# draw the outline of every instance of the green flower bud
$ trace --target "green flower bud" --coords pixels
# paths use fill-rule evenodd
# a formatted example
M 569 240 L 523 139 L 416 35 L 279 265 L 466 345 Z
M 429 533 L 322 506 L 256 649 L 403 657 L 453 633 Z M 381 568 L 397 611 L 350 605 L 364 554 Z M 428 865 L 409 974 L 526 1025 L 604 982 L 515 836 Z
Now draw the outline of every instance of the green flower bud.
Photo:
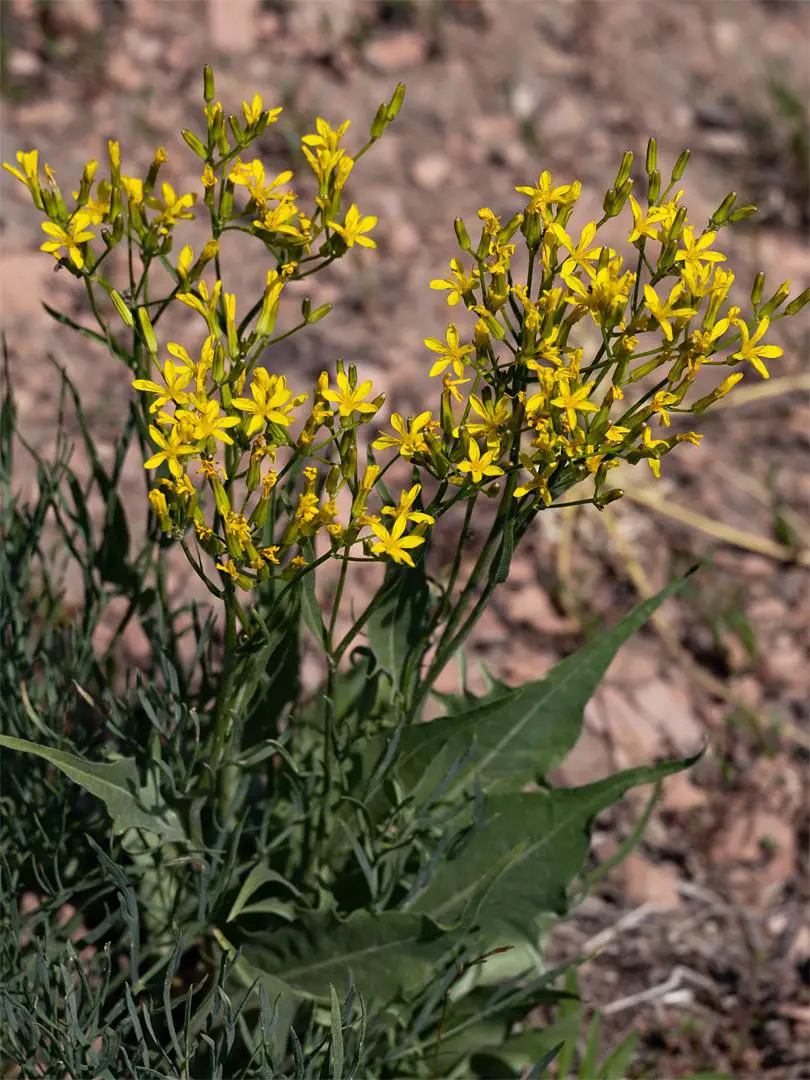
M 375 141 L 382 136 L 389 121 L 388 119 L 389 107 L 386 103 L 382 103 L 378 108 L 370 129 L 370 138 Z
M 626 151 L 623 156 L 614 186 L 618 192 L 629 178 L 634 160 L 634 155 L 632 151 Z
M 181 135 L 184 141 L 195 154 L 204 161 L 208 155 L 207 149 L 198 137 L 194 133 L 187 129 L 181 129 Z
M 115 289 L 110 289 L 110 297 L 120 317 L 126 326 L 130 328 L 134 328 L 134 319 L 131 311 L 120 295 Z
M 810 301 L 810 288 L 806 289 L 788 304 L 785 310 L 785 315 L 792 316 L 800 312 Z
M 624 489 L 616 488 L 600 494 L 596 501 L 597 509 L 604 510 L 607 506 L 623 497 L 624 495 Z
M 462 218 L 459 217 L 454 220 L 454 229 L 460 248 L 468 254 L 472 254 L 472 244 L 464 222 Z
M 736 223 L 754 215 L 757 213 L 758 209 L 755 205 L 747 204 L 735 210 L 730 216 L 728 220 L 732 223 Z
M 332 311 L 332 304 L 325 304 L 318 307 L 315 311 L 311 313 L 307 319 L 308 324 L 312 325 L 318 322 L 327 316 Z
M 657 142 L 655 138 L 651 137 L 648 142 L 646 153 L 646 157 L 645 166 L 648 177 L 656 170 L 657 164 Z
M 661 184 L 661 177 L 659 169 L 655 169 L 648 177 L 648 200 L 651 205 L 656 204 L 660 194 Z
M 762 272 L 758 272 L 752 285 L 751 296 L 751 302 L 754 309 L 756 310 L 762 299 L 765 281 L 765 274 Z
M 790 280 L 783 282 L 767 303 L 764 306 L 759 313 L 760 317 L 768 316 L 769 317 L 787 300 L 790 292 Z
M 711 217 L 710 224 L 713 227 L 718 227 L 726 223 L 736 200 L 737 192 L 732 192 L 727 195 L 718 208 Z
M 405 83 L 399 82 L 396 87 L 388 107 L 388 119 L 389 123 L 394 121 L 397 117 L 399 113 L 405 97 L 406 91 Z
M 142 337 L 148 352 L 152 355 L 156 355 L 158 351 L 158 346 L 156 337 L 147 311 L 145 307 L 138 307 L 137 312 L 137 316 Z
M 674 183 L 681 179 L 689 161 L 691 153 L 688 149 L 682 151 L 677 160 L 671 174 L 671 181 Z
M 237 118 L 233 114 L 228 114 L 228 123 L 236 145 L 240 146 L 244 144 L 246 140 L 244 131 L 241 127 Z
M 215 95 L 214 77 L 212 69 L 210 65 L 206 64 L 203 70 L 203 83 L 204 99 L 206 104 L 210 104 L 214 99 Z

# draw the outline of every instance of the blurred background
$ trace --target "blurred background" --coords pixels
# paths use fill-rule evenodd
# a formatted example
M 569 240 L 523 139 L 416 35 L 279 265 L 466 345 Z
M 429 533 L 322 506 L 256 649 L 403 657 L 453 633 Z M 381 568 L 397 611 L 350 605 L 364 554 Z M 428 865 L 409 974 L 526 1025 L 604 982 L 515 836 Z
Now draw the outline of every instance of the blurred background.
M 703 222 L 732 189 L 761 208 L 757 219 L 722 234 L 743 306 L 755 272 L 767 272 L 766 296 L 789 278 L 795 294 L 808 285 L 810 4 L 773 0 L 706 0 L 685 4 L 587 0 L 328 0 L 2 0 L 0 147 L 4 161 L 35 146 L 70 191 L 88 158 L 106 159 L 106 139 L 120 139 L 125 174 L 144 175 L 159 144 L 170 152 L 166 175 L 180 192 L 199 189 L 199 164 L 179 138 L 180 127 L 201 127 L 202 64 L 211 62 L 226 113 L 257 92 L 286 111 L 257 147 L 270 173 L 300 166 L 299 140 L 321 114 L 335 125 L 351 117 L 357 146 L 398 80 L 408 84 L 402 115 L 352 175 L 349 194 L 365 214 L 378 214 L 377 250 L 337 263 L 312 284 L 313 304 L 334 303 L 330 317 L 294 339 L 276 365 L 304 385 L 340 355 L 390 394 L 386 408 L 414 414 L 431 398 L 424 336 L 442 336 L 453 314 L 427 281 L 443 276 L 456 249 L 452 220 L 486 206 L 508 216 L 518 207 L 514 190 L 548 167 L 558 183 L 582 180 L 581 214 L 596 217 L 624 150 L 636 151 L 640 169 L 648 136 L 657 136 L 663 173 L 686 146 L 693 157 L 683 182 L 691 221 Z M 574 785 L 670 753 L 689 753 L 707 739 L 709 751 L 693 773 L 669 781 L 637 852 L 608 874 L 552 942 L 551 960 L 594 951 L 581 976 L 586 1003 L 603 1010 L 610 1040 L 640 1025 L 645 1075 L 674 1076 L 709 1070 L 767 1077 L 802 1077 L 810 1051 L 810 949 L 807 773 L 810 745 L 810 422 L 807 318 L 803 315 L 768 335 L 785 349 L 766 384 L 753 375 L 702 423 L 703 443 L 668 457 L 660 483 L 639 468 L 624 500 L 599 515 L 589 507 L 544 514 L 475 635 L 470 658 L 510 683 L 538 676 L 593 631 L 697 561 L 704 565 L 696 586 L 623 650 L 588 712 L 585 734 L 559 779 Z M 100 450 L 111 457 L 130 394 L 128 374 L 94 345 L 51 321 L 42 300 L 81 322 L 88 317 L 75 281 L 39 252 L 39 217 L 22 186 L 4 172 L 0 181 L 0 310 L 23 433 L 41 453 L 53 447 L 59 381 L 49 355 L 77 381 Z M 224 258 L 227 289 L 252 298 L 265 282 L 260 246 L 255 243 Z M 595 856 L 608 861 L 636 822 L 646 799 L 643 792 L 599 822 Z M 140 465 L 132 460 L 125 475 L 135 516 L 146 513 Z M 35 471 L 21 458 L 19 486 L 35 484 Z M 197 249 L 202 235 L 196 224 L 177 234 Z M 180 319 L 171 336 L 181 341 L 197 327 Z M 176 589 L 192 588 L 179 562 Z

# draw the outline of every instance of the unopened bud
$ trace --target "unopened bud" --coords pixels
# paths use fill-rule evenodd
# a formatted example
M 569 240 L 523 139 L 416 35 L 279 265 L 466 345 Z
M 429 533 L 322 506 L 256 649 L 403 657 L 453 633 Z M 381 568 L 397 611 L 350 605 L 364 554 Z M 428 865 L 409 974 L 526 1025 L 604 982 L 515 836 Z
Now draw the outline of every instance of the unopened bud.
M 791 301 L 785 309 L 785 315 L 792 316 L 800 312 L 810 301 L 810 288 L 808 288 Z
M 388 119 L 389 123 L 394 121 L 397 117 L 399 113 L 405 97 L 406 91 L 405 83 L 399 82 L 396 87 L 388 107 Z
M 386 103 L 382 103 L 378 108 L 370 129 L 370 138 L 375 141 L 382 136 L 388 123 L 388 117 L 389 107 Z
M 213 71 L 210 65 L 206 64 L 203 70 L 203 85 L 204 99 L 206 104 L 210 104 L 214 99 L 215 95 L 214 76 Z
M 765 281 L 765 274 L 762 272 L 758 272 L 753 283 L 751 293 L 751 302 L 754 309 L 756 310 L 762 299 Z
M 138 307 L 137 312 L 137 316 L 142 337 L 146 346 L 148 352 L 152 355 L 156 355 L 158 351 L 158 346 L 156 337 L 147 311 L 145 307 Z
M 332 311 L 332 304 L 325 304 L 318 307 L 315 311 L 310 314 L 307 320 L 308 324 L 311 325 L 318 322 L 327 316 Z
M 645 167 L 648 176 L 654 172 L 657 166 L 657 142 L 655 138 L 651 137 L 648 142 L 646 153 Z
M 779 287 L 772 297 L 763 307 L 759 313 L 760 317 L 766 316 L 770 317 L 788 298 L 790 291 L 790 281 L 786 279 Z
M 661 177 L 659 169 L 655 169 L 648 177 L 648 200 L 651 205 L 655 204 L 659 198 L 661 187 Z
M 681 179 L 689 161 L 691 153 L 688 149 L 682 151 L 677 160 L 671 174 L 671 181 L 674 183 Z
M 120 317 L 126 326 L 130 328 L 134 328 L 134 319 L 131 311 L 120 295 L 115 289 L 110 289 L 110 297 L 115 308 Z
M 714 390 L 707 395 L 694 402 L 691 406 L 691 412 L 698 414 L 704 412 L 707 408 L 730 392 L 737 383 L 743 379 L 744 375 L 738 372 L 729 376 Z
M 626 151 L 623 156 L 614 186 L 618 191 L 622 187 L 629 178 L 634 160 L 634 155 L 632 151 Z
M 757 213 L 758 209 L 754 204 L 747 204 L 730 213 L 729 220 L 733 224 L 753 216 Z
M 472 254 L 472 244 L 464 222 L 462 218 L 458 217 L 454 219 L 454 229 L 460 248 L 468 254 Z
M 732 192 L 727 195 L 718 208 L 711 216 L 710 223 L 712 227 L 717 227 L 726 223 L 736 200 L 737 192 Z
M 600 494 L 596 501 L 596 505 L 599 510 L 602 510 L 606 507 L 624 496 L 624 489 L 616 488 Z

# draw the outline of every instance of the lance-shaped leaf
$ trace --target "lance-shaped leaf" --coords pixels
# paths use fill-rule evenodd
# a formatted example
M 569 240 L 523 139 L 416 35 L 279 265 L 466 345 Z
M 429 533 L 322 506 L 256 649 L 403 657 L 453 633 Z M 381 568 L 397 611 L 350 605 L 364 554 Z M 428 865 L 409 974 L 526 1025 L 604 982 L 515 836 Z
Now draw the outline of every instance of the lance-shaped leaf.
M 631 787 L 656 782 L 695 763 L 697 757 L 627 770 L 580 788 L 545 790 L 492 795 L 485 798 L 481 825 L 473 824 L 457 855 L 444 861 L 425 891 L 411 906 L 411 910 L 421 911 L 440 924 L 455 923 L 464 915 L 484 926 L 487 947 L 499 944 L 515 944 L 536 939 L 537 917 L 547 912 L 562 916 L 567 911 L 569 887 L 580 872 L 588 852 L 593 819 L 599 812 L 616 803 Z M 500 867 L 493 879 L 492 866 Z
M 384 599 L 371 616 L 368 623 L 368 635 L 371 648 L 381 668 L 389 674 L 394 690 L 401 689 L 403 670 L 410 652 L 421 643 L 429 600 L 428 589 L 423 562 L 419 561 L 414 568 L 395 566 L 389 567 L 386 575 Z
M 72 754 L 25 740 L 9 736 L 0 736 L 0 746 L 41 757 L 63 772 L 69 779 L 103 801 L 112 820 L 114 831 L 119 833 L 131 828 L 138 828 L 157 834 L 168 842 L 181 842 L 187 839 L 179 817 L 165 802 L 159 791 L 155 773 L 150 773 L 144 782 L 140 779 L 134 759 L 120 759 L 112 762 L 94 763 Z
M 668 585 L 661 593 L 638 606 L 619 624 L 561 662 L 547 676 L 466 711 L 421 724 L 414 724 L 403 732 L 394 771 L 406 790 L 425 794 L 436 787 L 458 761 L 468 755 L 468 764 L 457 772 L 446 797 L 458 795 L 474 775 L 484 791 L 516 790 L 560 764 L 579 738 L 585 706 L 621 645 L 646 621 L 661 603 L 684 585 L 686 577 Z
M 345 995 L 352 980 L 362 991 L 367 1002 L 390 1001 L 394 996 L 406 994 L 434 975 L 459 939 L 454 932 L 445 932 L 423 915 L 399 912 L 375 913 L 358 910 L 343 922 L 330 913 L 314 913 L 305 916 L 291 926 L 255 934 L 240 933 L 238 919 L 229 935 L 254 976 L 265 974 L 282 981 L 294 992 L 302 996 L 328 999 L 331 983 L 341 995 Z

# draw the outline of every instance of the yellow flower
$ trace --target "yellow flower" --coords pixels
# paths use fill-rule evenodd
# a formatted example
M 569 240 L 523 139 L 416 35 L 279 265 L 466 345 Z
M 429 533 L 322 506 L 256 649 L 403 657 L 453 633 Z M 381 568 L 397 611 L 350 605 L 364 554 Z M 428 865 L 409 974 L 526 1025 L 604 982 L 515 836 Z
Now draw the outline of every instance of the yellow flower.
M 662 422 L 665 426 L 669 427 L 671 423 L 669 416 L 668 406 L 678 403 L 679 398 L 673 393 L 661 390 L 653 396 L 651 407 L 653 412 L 658 414 Z
M 457 378 L 452 378 L 446 374 L 443 380 L 443 386 L 453 399 L 459 403 L 463 401 L 462 396 L 458 389 L 459 386 L 468 384 L 471 379 Z
M 628 237 L 629 242 L 633 243 L 646 237 L 656 240 L 660 235 L 660 224 L 664 215 L 659 207 L 650 207 L 646 215 L 643 212 L 641 207 L 634 196 L 630 193 L 629 200 L 634 222 L 634 227 Z
M 471 409 L 481 418 L 481 422 L 466 422 L 465 427 L 467 432 L 473 436 L 484 435 L 488 445 L 495 445 L 500 443 L 500 431 L 509 421 L 511 414 L 511 407 L 510 400 L 505 395 L 500 397 L 497 402 L 483 401 L 476 395 L 472 395 L 469 400 Z
M 179 426 L 173 427 L 169 433 L 168 438 L 155 425 L 149 425 L 149 432 L 152 439 L 161 449 L 144 463 L 144 468 L 153 469 L 159 467 L 165 460 L 172 475 L 178 480 L 183 474 L 183 468 L 179 458 L 184 455 L 200 453 L 199 447 L 183 443 Z
M 234 184 L 245 186 L 250 196 L 260 205 L 267 203 L 270 199 L 277 200 L 292 193 L 280 193 L 277 189 L 288 183 L 293 177 L 293 172 L 289 170 L 280 173 L 267 183 L 264 165 L 258 158 L 249 163 L 243 163 L 238 160 L 230 170 L 228 177 Z
M 378 521 L 370 521 L 370 528 L 378 540 L 370 545 L 371 552 L 375 554 L 386 554 L 395 562 L 413 567 L 414 563 L 408 549 L 413 549 L 425 543 L 424 537 L 413 535 L 403 536 L 407 523 L 405 517 L 397 517 L 390 531 Z
M 278 107 L 268 110 L 264 110 L 262 97 L 257 93 L 255 93 L 250 104 L 246 101 L 242 101 L 242 109 L 245 122 L 248 128 L 256 124 L 260 119 L 264 111 L 266 111 L 267 119 L 268 124 L 275 122 L 282 111 L 282 107 Z
M 607 266 L 598 271 L 595 277 L 586 284 L 574 277 L 569 276 L 565 283 L 571 291 L 564 300 L 583 307 L 590 312 L 595 323 L 599 324 L 601 316 L 617 316 L 627 303 L 630 289 L 634 281 L 634 275 L 629 271 L 619 277 L 618 270 L 619 260 L 614 260 Z
M 84 259 L 80 245 L 94 238 L 95 234 L 87 230 L 86 226 L 90 223 L 91 215 L 83 210 L 79 210 L 73 216 L 65 228 L 50 221 L 42 223 L 41 227 L 44 232 L 53 239 L 44 242 L 41 246 L 40 250 L 53 254 L 57 260 L 61 259 L 60 249 L 65 248 L 66 254 L 78 269 L 82 269 L 84 265 Z
M 527 212 L 539 212 L 546 223 L 550 222 L 551 218 L 549 207 L 553 204 L 569 205 L 577 201 L 581 192 L 581 184 L 578 180 L 571 184 L 553 187 L 550 172 L 545 169 L 539 176 L 537 183 L 534 187 L 515 187 L 516 191 L 530 196 L 530 201 L 527 207 Z
M 422 489 L 420 484 L 415 484 L 407 491 L 403 491 L 400 496 L 399 503 L 395 506 L 384 506 L 381 514 L 395 517 L 397 520 L 401 519 L 419 524 L 433 525 L 436 519 L 425 512 L 412 510 L 411 508 Z
M 521 451 L 520 458 L 521 463 L 530 475 L 528 482 L 517 487 L 514 492 L 514 497 L 518 498 L 535 491 L 547 507 L 550 505 L 552 500 L 548 485 L 548 478 L 555 467 L 556 462 L 535 464 L 529 454 Z
M 673 331 L 670 320 L 682 318 L 688 318 L 696 314 L 696 309 L 676 306 L 683 293 L 683 284 L 679 281 L 672 289 L 666 301 L 662 303 L 652 286 L 648 284 L 644 284 L 644 293 L 647 306 L 649 310 L 658 323 L 667 341 L 673 341 Z
M 572 274 L 577 267 L 582 267 L 588 274 L 593 273 L 589 264 L 599 259 L 602 250 L 600 246 L 590 247 L 596 235 L 597 227 L 596 222 L 589 222 L 582 230 L 579 240 L 575 243 L 567 232 L 557 223 L 550 224 L 548 229 L 561 244 L 567 248 L 570 254 L 561 266 L 560 275 L 563 279 Z
M 703 234 L 699 239 L 695 240 L 693 227 L 688 225 L 684 228 L 682 236 L 684 247 L 676 252 L 675 262 L 684 262 L 686 266 L 698 267 L 702 262 L 713 263 L 726 261 L 726 256 L 718 252 L 708 250 L 716 237 L 716 231 L 710 231 Z
M 330 226 L 342 237 L 349 248 L 353 247 L 355 243 L 365 248 L 376 248 L 376 243 L 372 238 L 361 235 L 368 232 L 376 226 L 378 220 L 376 216 L 366 216 L 361 218 L 357 205 L 353 203 L 346 214 L 343 226 L 334 223 Z
M 499 453 L 499 448 L 488 449 L 482 456 L 478 445 L 473 438 L 469 441 L 468 457 L 460 462 L 457 467 L 458 471 L 464 474 L 468 474 L 473 483 L 480 483 L 484 476 L 496 476 L 503 475 L 504 470 L 494 463 Z
M 465 357 L 475 351 L 472 345 L 461 346 L 458 330 L 455 325 L 450 323 L 447 330 L 446 343 L 434 338 L 424 338 L 425 345 L 432 351 L 439 354 L 439 359 L 435 361 L 429 373 L 431 377 L 442 374 L 448 366 L 452 365 L 455 375 L 459 378 L 463 377 L 465 369 Z
M 660 479 L 661 474 L 660 455 L 670 448 L 669 443 L 665 440 L 658 440 L 653 438 L 651 428 L 645 424 L 642 435 L 642 445 L 646 453 L 644 455 L 655 478 Z M 661 446 L 667 450 L 660 450 Z
M 18 151 L 16 155 L 16 159 L 21 168 L 19 169 L 7 163 L 2 163 L 4 168 L 27 187 L 37 207 L 42 210 L 42 200 L 38 172 L 38 164 L 39 150 L 32 150 L 28 152 Z
M 569 430 L 574 430 L 577 425 L 577 412 L 598 412 L 598 406 L 594 403 L 587 400 L 595 384 L 593 381 L 574 390 L 570 388 L 569 380 L 564 374 L 560 374 L 558 378 L 559 395 L 551 400 L 549 404 L 563 410 Z
M 188 421 L 193 424 L 193 438 L 202 442 L 212 437 L 232 446 L 233 440 L 225 429 L 238 425 L 240 421 L 237 417 L 220 416 L 220 407 L 217 401 L 210 401 L 199 405 L 197 413 L 193 413 L 183 410 L 179 410 L 177 416 L 178 422 Z
M 414 454 L 426 452 L 428 448 L 424 436 L 424 430 L 431 421 L 432 415 L 430 411 L 425 411 L 407 423 L 399 413 L 393 413 L 390 420 L 391 426 L 398 435 L 391 435 L 380 431 L 380 437 L 372 443 L 373 450 L 381 450 L 397 447 L 399 455 L 406 459 L 412 458 Z
M 232 405 L 239 410 L 253 415 L 246 431 L 249 437 L 259 431 L 268 423 L 275 423 L 288 428 L 293 420 L 291 413 L 305 400 L 307 395 L 298 395 L 293 398 L 291 390 L 287 386 L 285 376 L 270 375 L 264 367 L 257 367 L 254 372 L 254 376 L 250 388 L 253 400 L 239 397 L 233 399 Z
M 146 201 L 148 206 L 160 211 L 155 222 L 160 226 L 159 230 L 163 235 L 180 220 L 192 220 L 194 216 L 189 209 L 195 204 L 197 197 L 196 193 L 189 193 L 181 196 L 177 195 L 172 185 L 164 181 L 161 186 L 162 199 L 156 196 L 149 196 Z
M 328 122 L 319 116 L 316 120 L 316 128 L 317 134 L 309 134 L 302 136 L 301 143 L 316 150 L 324 150 L 334 153 L 338 148 L 340 140 L 350 125 L 350 121 L 346 121 L 336 129 L 332 129 Z
M 737 318 L 736 323 L 740 331 L 742 340 L 738 350 L 730 359 L 742 361 L 749 361 L 763 379 L 769 379 L 769 373 L 761 358 L 771 359 L 783 355 L 783 349 L 773 345 L 764 345 L 758 346 L 757 343 L 767 331 L 771 320 L 767 317 L 763 317 L 754 333 L 750 337 L 747 325 L 741 320 Z
M 472 291 L 478 283 L 480 276 L 478 269 L 474 268 L 469 275 L 465 275 L 461 261 L 453 257 L 450 262 L 450 277 L 445 279 L 432 279 L 429 284 L 430 289 L 442 291 L 449 290 L 447 301 L 449 306 L 454 306 L 459 303 L 465 294 Z
M 193 373 L 192 367 L 178 368 L 171 360 L 167 360 L 162 371 L 165 387 L 151 380 L 137 379 L 131 383 L 134 389 L 144 392 L 155 394 L 155 399 L 148 410 L 152 413 L 156 412 L 171 401 L 181 405 L 188 401 L 188 395 L 183 392 Z
M 352 388 L 348 378 L 344 373 L 338 373 L 336 379 L 338 386 L 338 390 L 327 389 L 322 391 L 322 396 L 327 400 L 338 405 L 340 416 L 344 418 L 350 417 L 355 411 L 367 415 L 376 413 L 379 406 L 364 400 L 372 390 L 372 380 L 367 380 Z

